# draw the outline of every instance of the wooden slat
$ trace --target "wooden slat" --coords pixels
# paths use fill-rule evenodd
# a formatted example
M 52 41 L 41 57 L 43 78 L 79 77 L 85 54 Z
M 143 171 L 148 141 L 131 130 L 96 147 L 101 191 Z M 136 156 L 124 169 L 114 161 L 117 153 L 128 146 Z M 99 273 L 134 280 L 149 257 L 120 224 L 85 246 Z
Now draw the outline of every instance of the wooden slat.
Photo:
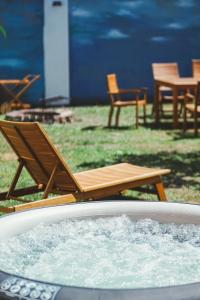
M 14 211 L 23 211 L 23 210 L 35 208 L 49 206 L 60 205 L 69 203 L 73 203 L 76 202 L 76 198 L 71 194 L 63 196 L 61 196 L 37 201 L 26 204 L 24 204 L 18 205 L 13 207 Z
M 0 212 L 7 213 L 11 213 L 15 211 L 15 208 L 13 207 L 8 207 L 0 206 Z

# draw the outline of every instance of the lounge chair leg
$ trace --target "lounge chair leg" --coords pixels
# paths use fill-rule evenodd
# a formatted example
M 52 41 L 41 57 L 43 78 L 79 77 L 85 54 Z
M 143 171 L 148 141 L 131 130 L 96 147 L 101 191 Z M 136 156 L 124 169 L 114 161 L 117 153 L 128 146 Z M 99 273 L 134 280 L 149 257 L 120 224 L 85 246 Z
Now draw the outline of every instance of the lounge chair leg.
M 111 127 L 112 118 L 113 112 L 113 108 L 111 105 L 110 109 L 108 121 L 108 127 Z
M 120 111 L 120 107 L 118 107 L 117 110 L 116 115 L 116 119 L 115 126 L 118 127 L 119 125 L 119 119 Z
M 58 165 L 57 163 L 53 170 L 47 185 L 45 190 L 43 196 L 44 199 L 48 198 L 48 194 L 49 194 L 53 185 L 57 169 Z
M 23 161 L 20 160 L 19 163 L 18 167 L 12 182 L 6 196 L 6 199 L 9 199 L 11 194 L 11 192 L 12 194 L 17 184 L 18 180 L 20 176 L 24 165 Z
M 167 201 L 167 199 L 164 188 L 162 181 L 159 182 L 154 185 L 156 190 L 156 193 L 158 197 L 159 201 Z

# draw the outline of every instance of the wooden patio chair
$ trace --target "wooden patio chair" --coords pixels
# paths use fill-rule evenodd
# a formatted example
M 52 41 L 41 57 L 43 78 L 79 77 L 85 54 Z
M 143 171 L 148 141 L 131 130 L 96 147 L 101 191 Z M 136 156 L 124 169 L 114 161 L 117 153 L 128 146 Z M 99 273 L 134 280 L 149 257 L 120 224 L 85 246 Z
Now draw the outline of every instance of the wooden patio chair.
M 143 106 L 143 116 L 144 124 L 146 121 L 146 115 L 147 93 L 147 89 L 143 88 L 121 89 L 120 90 L 118 86 L 116 74 L 108 74 L 107 77 L 107 91 L 110 101 L 110 110 L 108 120 L 108 127 L 111 127 L 112 117 L 114 110 L 114 108 L 117 108 L 115 123 L 115 126 L 118 127 L 119 125 L 119 121 L 120 109 L 123 107 L 131 106 L 135 106 L 136 118 L 136 128 L 138 128 L 139 122 L 139 108 Z M 123 99 L 123 95 L 127 95 L 127 96 L 131 95 L 131 100 Z
M 21 85 L 21 84 L 15 86 L 15 88 L 11 93 L 12 98 L 11 103 L 11 108 L 12 110 L 23 109 L 28 109 L 30 108 L 30 104 L 28 103 L 23 103 L 21 100 L 21 98 L 33 84 L 35 82 L 40 78 L 40 75 L 36 74 L 28 74 L 20 81 L 25 84 Z
M 200 59 L 193 59 L 192 62 L 192 73 L 193 77 L 200 79 Z
M 159 200 L 165 201 L 166 197 L 162 181 L 161 176 L 170 173 L 169 169 L 156 169 L 137 166 L 127 163 L 123 163 L 81 172 L 73 174 L 46 134 L 38 123 L 29 123 L 5 121 L 0 121 L 0 129 L 3 135 L 18 157 L 19 164 L 11 184 L 7 192 L 0 193 L 0 201 L 12 199 L 28 203 L 10 207 L 0 207 L 0 211 L 10 212 L 35 207 L 87 200 L 99 199 L 105 197 L 120 194 L 120 192 L 127 189 L 140 187 L 149 184 L 153 185 Z M 16 187 L 23 168 L 27 170 L 35 183 L 34 186 L 18 189 Z M 43 192 L 43 200 L 32 202 L 21 197 L 39 192 Z M 61 197 L 47 199 L 50 193 L 58 194 L 65 195 Z
M 196 90 L 195 96 L 188 93 L 185 95 L 184 114 L 184 124 L 183 128 L 184 132 L 185 132 L 187 128 L 188 114 L 189 112 L 191 116 L 192 116 L 194 124 L 194 131 L 195 135 L 198 135 L 198 118 L 200 115 L 200 80 L 197 85 Z M 194 102 L 190 103 L 191 99 Z M 189 99 L 190 101 L 187 100 Z
M 165 79 L 169 77 L 171 78 L 176 77 L 174 78 L 180 77 L 178 66 L 178 64 L 176 63 L 153 63 L 152 66 L 153 76 L 154 80 L 156 78 L 165 78 Z M 162 114 L 164 114 L 165 110 L 163 108 L 164 103 L 172 103 L 173 101 L 173 97 L 171 88 L 163 86 L 159 88 L 159 108 Z M 181 107 L 180 112 L 182 111 L 182 104 L 184 101 L 184 95 L 180 95 L 179 94 L 178 99 L 181 103 Z M 153 114 L 155 110 L 155 109 L 153 106 Z M 172 111 L 171 109 L 170 112 Z

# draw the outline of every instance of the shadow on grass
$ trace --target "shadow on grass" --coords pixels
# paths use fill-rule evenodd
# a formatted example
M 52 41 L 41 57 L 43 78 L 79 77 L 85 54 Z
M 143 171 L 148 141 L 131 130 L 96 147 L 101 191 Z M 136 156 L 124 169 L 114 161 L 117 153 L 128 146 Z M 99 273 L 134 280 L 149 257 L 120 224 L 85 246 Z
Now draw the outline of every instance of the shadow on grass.
M 103 126 L 86 126 L 88 127 L 84 127 L 80 130 L 84 131 L 101 129 L 110 130 L 116 130 L 120 131 L 123 130 L 121 131 L 126 130 L 133 129 L 136 127 L 130 126 L 122 126 L 118 127 L 112 126 L 113 127 Z
M 158 153 L 152 154 L 140 154 L 142 155 L 134 154 L 120 154 L 114 155 L 110 161 L 104 160 L 93 162 L 89 162 L 79 165 L 79 167 L 87 169 L 96 168 L 123 162 L 128 162 L 136 165 L 157 168 L 166 168 L 171 169 L 171 173 L 169 175 L 162 177 L 166 187 L 179 188 L 185 186 L 193 187 L 195 189 L 200 189 L 200 184 L 195 179 L 196 177 L 200 177 L 200 156 L 198 151 L 189 153 L 179 153 L 175 151 L 170 153 L 162 151 Z
M 141 201 L 141 200 L 144 201 L 148 201 L 140 196 L 141 197 L 133 196 L 124 194 L 122 195 L 116 195 L 108 197 L 108 196 L 104 198 L 99 199 L 102 201 L 103 200 L 133 200 L 138 201 L 136 200 Z
M 194 130 L 191 131 L 183 133 L 185 132 L 181 132 L 176 131 L 172 132 L 168 132 L 168 134 L 172 136 L 174 141 L 184 140 L 193 139 L 200 139 L 200 133 L 199 135 L 195 135 L 194 132 Z

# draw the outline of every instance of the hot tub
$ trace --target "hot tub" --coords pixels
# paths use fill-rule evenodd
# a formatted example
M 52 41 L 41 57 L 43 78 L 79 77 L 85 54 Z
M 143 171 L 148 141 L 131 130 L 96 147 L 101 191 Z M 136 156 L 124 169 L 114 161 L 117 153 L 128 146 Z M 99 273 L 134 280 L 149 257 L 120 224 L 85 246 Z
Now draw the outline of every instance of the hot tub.
M 113 201 L 105 201 L 103 202 L 91 202 L 44 208 L 31 210 L 23 212 L 11 214 L 0 218 L 0 240 L 6 239 L 29 230 L 41 222 L 47 224 L 55 223 L 63 220 L 67 218 L 71 219 L 76 218 L 118 216 L 123 214 L 129 216 L 134 220 L 149 218 L 164 223 L 189 224 L 200 224 L 200 206 L 185 204 L 153 202 Z M 66 286 L 44 282 L 25 278 L 0 271 L 0 299 L 15 299 L 66 300 L 129 300 L 127 299 L 136 300 L 150 299 L 154 300 L 161 299 L 175 300 L 190 299 L 195 300 L 200 299 L 200 283 L 196 283 L 166 287 L 130 289 L 108 289 Z

